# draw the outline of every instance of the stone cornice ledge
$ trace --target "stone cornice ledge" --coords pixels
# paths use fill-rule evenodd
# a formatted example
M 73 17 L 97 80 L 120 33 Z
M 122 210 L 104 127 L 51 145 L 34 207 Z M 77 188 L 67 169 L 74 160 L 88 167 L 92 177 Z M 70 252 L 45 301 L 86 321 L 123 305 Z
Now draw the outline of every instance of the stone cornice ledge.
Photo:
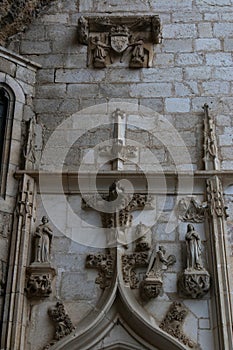
M 43 66 L 41 66 L 41 65 L 24 57 L 13 52 L 7 49 L 2 46 L 0 46 L 0 57 L 4 58 L 11 61 L 12 62 L 18 64 L 22 66 L 27 67 L 35 71 Z

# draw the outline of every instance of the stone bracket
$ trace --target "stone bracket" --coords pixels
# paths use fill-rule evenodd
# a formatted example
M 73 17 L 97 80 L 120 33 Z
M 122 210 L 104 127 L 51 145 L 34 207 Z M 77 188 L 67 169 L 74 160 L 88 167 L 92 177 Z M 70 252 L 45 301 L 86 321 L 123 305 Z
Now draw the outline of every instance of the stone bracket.
M 48 297 L 52 292 L 52 288 L 51 284 L 53 279 L 56 274 L 56 270 L 49 265 L 51 264 L 43 263 L 33 263 L 27 268 L 26 273 L 26 283 L 25 292 L 27 293 L 27 297 L 30 298 L 39 298 Z
M 202 297 L 209 291 L 210 287 L 210 277 L 209 273 L 205 269 L 198 271 L 189 271 L 186 269 L 181 275 L 179 279 L 179 285 L 180 289 L 185 295 L 194 299 L 197 299 Z

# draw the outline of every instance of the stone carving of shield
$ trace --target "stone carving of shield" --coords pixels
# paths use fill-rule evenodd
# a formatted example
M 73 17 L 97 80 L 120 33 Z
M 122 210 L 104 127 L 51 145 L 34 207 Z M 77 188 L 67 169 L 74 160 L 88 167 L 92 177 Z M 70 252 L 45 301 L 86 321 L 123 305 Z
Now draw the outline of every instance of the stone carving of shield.
M 111 35 L 111 45 L 112 49 L 118 53 L 122 53 L 128 46 L 129 42 L 128 37 L 128 35 Z

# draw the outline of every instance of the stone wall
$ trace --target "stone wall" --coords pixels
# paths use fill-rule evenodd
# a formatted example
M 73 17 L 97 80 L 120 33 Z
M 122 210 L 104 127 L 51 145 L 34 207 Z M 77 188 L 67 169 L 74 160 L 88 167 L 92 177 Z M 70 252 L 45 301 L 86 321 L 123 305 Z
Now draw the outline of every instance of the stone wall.
M 25 34 L 19 44 L 19 53 L 28 57 L 41 64 L 43 68 L 38 72 L 36 93 L 34 104 L 39 120 L 51 131 L 67 117 L 78 110 L 92 105 L 123 98 L 143 106 L 150 107 L 157 112 L 167 116 L 181 134 L 185 141 L 189 140 L 192 156 L 193 167 L 200 169 L 204 166 L 200 162 L 202 141 L 201 133 L 202 123 L 202 107 L 204 103 L 208 103 L 211 109 L 211 113 L 215 116 L 218 127 L 217 133 L 221 150 L 223 169 L 232 169 L 232 162 L 230 148 L 231 144 L 232 124 L 230 116 L 232 112 L 232 95 L 231 76 L 232 59 L 231 52 L 232 48 L 231 17 L 232 5 L 229 0 L 220 5 L 215 1 L 199 2 L 194 2 L 186 0 L 163 4 L 153 1 L 148 4 L 134 3 L 125 5 L 124 2 L 108 3 L 99 2 L 94 5 L 90 2 L 80 1 L 79 8 L 76 2 L 59 2 L 53 5 L 47 13 L 39 19 L 35 20 L 33 24 Z M 155 55 L 152 69 L 130 70 L 118 66 L 100 70 L 86 67 L 87 61 L 86 47 L 79 44 L 77 34 L 77 22 L 80 15 L 86 15 L 96 13 L 103 14 L 105 11 L 118 14 L 127 11 L 131 14 L 146 13 L 152 11 L 161 17 L 163 42 L 155 46 Z M 13 42 L 9 47 L 13 48 L 18 42 Z M 193 140 L 188 137 L 191 133 Z M 189 117 L 187 123 L 187 113 Z
M 26 104 L 24 108 L 24 117 L 26 121 L 35 114 L 44 131 L 43 145 L 52 140 L 52 146 L 46 145 L 52 153 L 46 153 L 40 166 L 36 165 L 34 169 L 54 171 L 78 171 L 81 164 L 87 172 L 102 166 L 107 172 L 111 169 L 109 164 L 103 164 L 103 158 L 98 156 L 99 149 L 113 134 L 112 114 L 118 106 L 126 112 L 128 120 L 126 138 L 132 140 L 138 148 L 137 157 L 125 163 L 125 169 L 138 174 L 139 169 L 160 171 L 203 170 L 203 104 L 207 103 L 216 122 L 216 131 L 222 170 L 233 170 L 232 137 L 233 133 L 232 62 L 233 33 L 232 28 L 233 0 L 217 1 L 213 0 L 123 1 L 117 0 L 97 1 L 91 0 L 67 1 L 57 0 L 19 37 L 14 37 L 8 45 L 9 49 L 41 65 L 34 81 L 34 72 L 28 77 L 28 70 L 13 62 L 5 62 L 6 73 L 19 80 L 26 96 Z M 50 321 L 46 310 L 59 299 L 63 300 L 74 325 L 82 332 L 82 320 L 91 312 L 96 311 L 98 300 L 105 294 L 95 281 L 98 271 L 84 268 L 87 254 L 103 253 L 104 231 L 101 226 L 100 215 L 93 211 L 84 211 L 81 207 L 81 200 L 76 178 L 62 181 L 67 191 L 64 196 L 56 192 L 54 179 L 46 179 L 44 193 L 37 195 L 37 225 L 44 214 L 49 214 L 54 235 L 51 250 L 51 264 L 58 271 L 52 285 L 53 291 L 46 301 L 29 301 L 27 315 L 30 319 L 30 325 L 27 329 L 27 350 L 40 349 L 53 339 L 54 326 Z M 172 302 L 177 299 L 188 308 L 188 316 L 182 326 L 186 335 L 203 350 L 218 349 L 215 314 L 216 306 L 212 291 L 201 300 L 186 299 L 176 288 L 181 271 L 185 268 L 185 235 L 187 228 L 186 222 L 177 221 L 176 202 L 178 192 L 175 174 L 172 184 L 167 187 L 167 200 L 163 202 L 163 195 L 159 196 L 159 187 L 155 189 L 155 209 L 141 217 L 142 221 L 152 228 L 153 244 L 164 244 L 168 254 L 176 255 L 177 263 L 165 273 L 163 293 L 156 299 L 144 304 L 137 288 L 127 293 L 140 310 L 144 308 L 150 321 L 158 326 L 164 319 Z M 162 24 L 162 43 L 155 44 L 152 68 L 130 69 L 119 62 L 99 70 L 87 65 L 87 47 L 79 43 L 77 27 L 80 16 L 139 15 L 158 14 Z M 198 222 L 195 227 L 201 236 L 204 266 L 212 273 L 210 247 L 209 226 Z M 194 191 L 183 182 L 182 195 L 195 195 L 200 202 L 206 201 L 204 180 L 199 178 L 194 183 Z M 101 184 L 106 194 L 113 178 L 109 178 Z M 145 187 L 143 181 L 137 180 L 134 188 L 142 192 Z M 232 216 L 232 193 L 228 192 L 227 197 L 229 204 L 229 215 Z M 140 215 L 134 212 L 133 219 L 134 226 L 140 223 Z M 146 269 L 141 269 L 138 276 L 141 282 Z M 232 228 L 229 220 L 229 240 L 232 241 Z M 181 144 L 177 143 L 174 132 L 178 132 Z M 133 244 L 125 253 L 132 253 L 135 249 Z M 172 231 L 167 230 L 168 223 L 174 224 Z M 74 214 L 81 219 L 81 223 L 76 221 Z M 187 149 L 189 157 L 184 161 Z M 12 214 L 13 205 L 8 213 Z

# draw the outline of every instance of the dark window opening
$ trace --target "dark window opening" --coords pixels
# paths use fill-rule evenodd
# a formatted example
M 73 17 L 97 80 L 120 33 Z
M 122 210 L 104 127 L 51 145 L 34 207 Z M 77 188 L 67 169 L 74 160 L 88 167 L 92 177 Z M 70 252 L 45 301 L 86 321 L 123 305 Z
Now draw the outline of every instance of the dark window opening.
M 4 144 L 6 128 L 7 114 L 8 109 L 9 105 L 9 97 L 6 92 L 2 87 L 0 90 L 0 163 L 2 166 L 2 161 Z
M 14 95 L 9 87 L 2 84 L 0 87 L 0 196 L 5 197 L 6 189 L 7 174 L 9 165 L 10 148 L 11 142 L 12 127 L 13 119 L 14 99 Z

